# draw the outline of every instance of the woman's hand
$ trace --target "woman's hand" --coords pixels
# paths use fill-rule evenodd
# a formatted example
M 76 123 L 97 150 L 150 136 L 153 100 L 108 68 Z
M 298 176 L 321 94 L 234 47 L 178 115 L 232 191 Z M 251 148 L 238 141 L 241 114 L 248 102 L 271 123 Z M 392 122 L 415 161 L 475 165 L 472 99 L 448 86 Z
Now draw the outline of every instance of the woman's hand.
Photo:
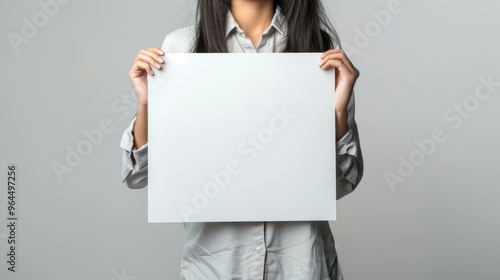
M 354 85 L 360 74 L 359 70 L 354 67 L 343 50 L 337 49 L 332 49 L 322 54 L 320 58 L 321 60 L 320 67 L 325 70 L 329 69 L 332 67 L 336 67 L 335 72 L 335 115 L 336 141 L 338 141 L 345 135 L 348 130 L 348 113 L 347 109 Z
M 335 72 L 335 79 L 336 83 L 335 88 L 335 111 L 338 113 L 347 114 L 347 108 L 350 97 L 355 83 L 360 74 L 359 70 L 355 67 L 353 65 L 343 50 L 339 49 L 333 49 L 327 51 L 321 55 L 320 59 L 321 59 L 320 67 L 325 70 L 329 69 L 332 67 L 336 67 Z
M 147 95 L 148 91 L 147 80 L 147 74 L 153 76 L 154 74 L 151 67 L 154 67 L 160 70 L 164 61 L 164 60 L 159 57 L 164 55 L 164 53 L 160 48 L 152 48 L 148 49 L 142 49 L 137 56 L 131 69 L 129 72 L 129 77 L 130 79 L 138 100 L 138 106 L 143 107 L 147 107 L 148 101 Z
M 147 130 L 148 126 L 147 119 L 148 115 L 147 111 L 148 105 L 148 87 L 147 74 L 154 75 L 152 68 L 152 66 L 160 70 L 164 61 L 159 57 L 164 55 L 164 52 L 159 48 L 151 48 L 147 50 L 142 49 L 137 56 L 131 69 L 129 72 L 129 76 L 138 100 L 138 104 L 136 118 L 133 131 L 134 141 L 134 148 L 138 149 L 148 142 L 148 134 Z M 136 161 L 132 154 L 132 159 L 135 166 Z

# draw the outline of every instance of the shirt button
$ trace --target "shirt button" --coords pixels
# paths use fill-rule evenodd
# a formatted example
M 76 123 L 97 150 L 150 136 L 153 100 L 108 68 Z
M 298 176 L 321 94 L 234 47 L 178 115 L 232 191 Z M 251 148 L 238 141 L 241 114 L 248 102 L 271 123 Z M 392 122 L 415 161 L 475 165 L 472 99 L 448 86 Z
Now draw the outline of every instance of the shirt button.
M 256 246 L 256 250 L 259 254 L 261 250 L 261 248 L 259 245 L 257 248 Z

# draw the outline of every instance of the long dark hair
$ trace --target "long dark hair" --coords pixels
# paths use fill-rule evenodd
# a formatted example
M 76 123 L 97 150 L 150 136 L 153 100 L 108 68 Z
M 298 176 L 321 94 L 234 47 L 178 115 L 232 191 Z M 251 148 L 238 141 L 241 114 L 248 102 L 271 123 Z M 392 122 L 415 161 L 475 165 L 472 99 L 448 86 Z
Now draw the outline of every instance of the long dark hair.
M 333 48 L 341 48 L 340 40 L 336 32 L 328 18 L 321 0 L 274 0 L 274 9 L 280 6 L 287 25 L 287 36 L 281 47 L 281 52 L 323 52 Z M 225 29 L 227 14 L 231 7 L 231 0 L 198 0 L 196 15 L 197 20 L 196 29 L 196 36 L 191 51 L 197 53 L 224 53 L 228 52 Z

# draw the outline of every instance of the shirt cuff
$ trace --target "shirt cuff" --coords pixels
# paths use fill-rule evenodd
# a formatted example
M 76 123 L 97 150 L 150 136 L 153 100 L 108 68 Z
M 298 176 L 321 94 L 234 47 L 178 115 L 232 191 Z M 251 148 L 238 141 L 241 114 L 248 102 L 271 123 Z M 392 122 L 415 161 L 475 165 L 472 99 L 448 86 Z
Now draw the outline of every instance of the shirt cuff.
M 348 180 L 353 184 L 355 184 L 358 175 L 356 163 L 355 159 L 358 155 L 358 147 L 354 137 L 353 132 L 351 128 L 349 128 L 345 135 L 340 139 L 336 143 L 337 164 L 341 171 L 340 175 Z
M 134 148 L 134 138 L 133 134 L 136 117 L 135 116 L 128 127 L 126 128 L 124 132 L 121 140 L 120 147 L 124 150 L 122 160 L 123 164 L 122 169 L 122 182 L 124 182 L 126 178 L 132 170 L 140 170 L 147 166 L 148 158 L 148 143 L 146 143 L 137 149 Z M 132 158 L 132 154 L 136 160 L 136 164 L 134 165 Z

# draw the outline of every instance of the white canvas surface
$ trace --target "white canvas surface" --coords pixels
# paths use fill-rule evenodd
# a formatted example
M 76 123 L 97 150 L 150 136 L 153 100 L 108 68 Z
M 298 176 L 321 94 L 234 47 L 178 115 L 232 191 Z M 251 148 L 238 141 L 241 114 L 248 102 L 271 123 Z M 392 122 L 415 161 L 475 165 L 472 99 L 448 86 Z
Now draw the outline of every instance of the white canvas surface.
M 155 76 L 149 76 L 148 143 L 148 221 L 152 223 L 169 222 L 253 221 L 336 220 L 336 194 L 334 88 L 334 68 L 326 71 L 318 67 L 321 53 L 212 54 L 166 53 L 164 57 L 165 63 L 161 70 L 154 69 Z

